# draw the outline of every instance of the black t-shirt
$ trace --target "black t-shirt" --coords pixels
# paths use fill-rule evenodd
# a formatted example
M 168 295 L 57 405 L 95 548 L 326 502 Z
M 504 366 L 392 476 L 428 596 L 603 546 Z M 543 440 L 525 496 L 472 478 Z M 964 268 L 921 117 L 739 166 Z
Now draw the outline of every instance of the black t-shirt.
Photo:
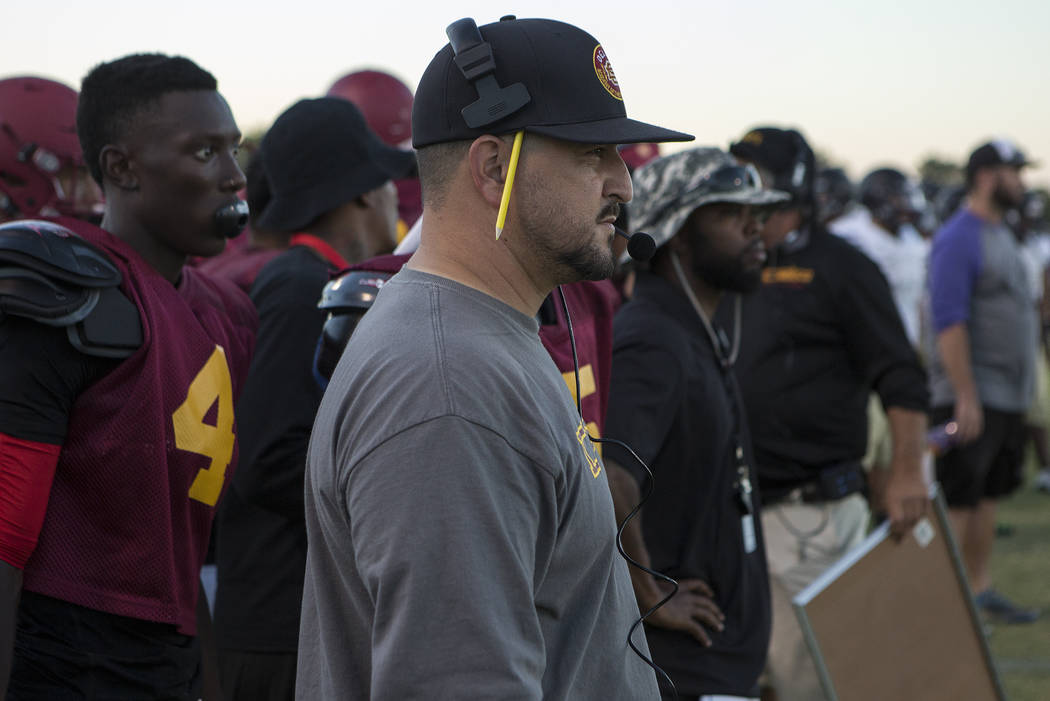
M 65 328 L 49 326 L 27 318 L 7 315 L 0 317 L 0 426 L 0 432 L 20 439 L 55 445 L 64 444 L 70 414 L 76 398 L 88 387 L 116 366 L 120 361 L 86 355 L 72 346 Z
M 735 452 L 739 439 L 747 464 L 753 464 L 744 412 L 732 373 L 723 372 L 697 314 L 686 297 L 661 278 L 643 273 L 638 276 L 634 297 L 615 317 L 612 378 L 606 428 L 606 436 L 627 442 L 649 465 L 655 476 L 654 491 L 642 511 L 643 535 L 655 569 L 674 577 L 699 578 L 709 583 L 726 618 L 724 632 L 709 632 L 714 646 L 706 649 L 687 634 L 649 626 L 646 633 L 655 661 L 672 677 L 680 693 L 757 696 L 757 682 L 766 658 L 770 627 L 770 601 L 757 491 L 754 495 L 755 549 L 747 554 L 738 494 Z M 644 489 L 646 474 L 624 450 L 612 444 L 603 445 L 603 455 L 631 472 Z
M 868 395 L 875 390 L 884 406 L 926 411 L 928 402 L 927 378 L 920 361 L 909 342 L 885 278 L 873 262 L 844 239 L 820 231 L 795 250 L 775 252 L 775 265 L 765 268 L 761 290 L 745 298 L 740 356 L 736 367 L 751 427 L 759 477 L 767 500 L 776 499 L 799 485 L 815 480 L 818 469 L 842 463 L 859 462 L 866 450 Z M 725 308 L 720 310 L 719 320 L 728 318 Z
M 316 308 L 332 268 L 315 253 L 305 246 L 291 247 L 260 270 L 250 294 L 260 316 L 257 343 L 245 387 L 236 407 L 241 455 L 240 462 L 219 511 L 216 540 L 217 587 L 215 613 L 216 642 L 220 649 L 263 652 L 295 652 L 297 644 L 307 545 L 303 499 L 305 460 L 310 431 L 323 393 L 312 375 L 313 357 L 327 313 Z

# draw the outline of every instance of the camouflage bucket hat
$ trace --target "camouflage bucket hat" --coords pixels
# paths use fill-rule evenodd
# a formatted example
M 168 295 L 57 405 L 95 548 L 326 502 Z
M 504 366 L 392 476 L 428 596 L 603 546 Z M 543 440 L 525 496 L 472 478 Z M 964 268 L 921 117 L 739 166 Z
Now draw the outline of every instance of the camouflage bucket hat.
M 634 174 L 634 198 L 630 204 L 630 218 L 632 229 L 649 233 L 659 248 L 673 237 L 696 208 L 709 204 L 725 202 L 764 206 L 787 201 L 791 198 L 786 192 L 763 189 L 760 176 L 753 166 L 740 164 L 729 154 L 713 147 L 701 147 L 675 153 L 658 159 L 637 170 Z

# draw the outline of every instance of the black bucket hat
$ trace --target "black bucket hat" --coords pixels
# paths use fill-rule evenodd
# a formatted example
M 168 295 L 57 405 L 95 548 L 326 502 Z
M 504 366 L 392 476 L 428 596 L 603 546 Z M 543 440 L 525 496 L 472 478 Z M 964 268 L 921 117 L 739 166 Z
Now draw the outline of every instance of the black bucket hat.
M 480 42 L 461 41 L 454 51 L 450 42 L 432 59 L 417 88 L 412 117 L 413 146 L 417 148 L 444 142 L 473 139 L 484 134 L 504 134 L 522 130 L 573 142 L 619 144 L 692 140 L 694 136 L 627 118 L 620 86 L 605 51 L 593 36 L 573 25 L 547 19 L 506 19 L 480 27 Z M 469 118 L 470 107 L 489 109 L 491 115 L 483 125 Z M 471 32 L 478 31 L 471 20 L 461 20 L 448 28 L 454 41 L 455 27 L 467 21 Z M 498 89 L 507 100 L 496 97 Z
M 260 156 L 272 196 L 256 223 L 260 228 L 285 232 L 296 231 L 327 212 L 381 186 L 387 181 L 405 177 L 415 169 L 415 154 L 388 146 L 375 135 L 356 106 L 341 98 L 324 97 L 301 100 L 281 114 L 263 138 L 260 147 Z

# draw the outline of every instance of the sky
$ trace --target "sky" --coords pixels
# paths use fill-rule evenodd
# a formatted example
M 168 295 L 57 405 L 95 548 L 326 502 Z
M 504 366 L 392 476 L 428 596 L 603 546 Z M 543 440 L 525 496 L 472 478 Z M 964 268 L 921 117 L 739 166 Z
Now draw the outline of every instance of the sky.
M 1038 165 L 1025 172 L 1030 185 L 1050 186 L 1050 5 L 1043 0 L 919 0 L 896 4 L 850 0 L 625 1 L 621 0 L 522 0 L 502 6 L 492 2 L 395 0 L 388 2 L 293 0 L 147 2 L 127 0 L 11 2 L 4 12 L 5 36 L 0 45 L 0 77 L 30 74 L 56 79 L 75 87 L 92 65 L 133 52 L 155 51 L 184 54 L 215 74 L 243 132 L 261 131 L 298 98 L 321 95 L 342 74 L 365 67 L 387 70 L 413 88 L 429 61 L 447 40 L 443 31 L 451 21 L 469 16 L 484 24 L 504 14 L 561 19 L 586 29 L 604 46 L 619 80 L 629 116 L 697 135 L 696 145 L 726 146 L 754 125 L 798 126 L 815 147 L 857 180 L 874 167 L 893 166 L 911 172 L 930 154 L 961 163 L 978 144 L 996 136 L 1010 137 Z

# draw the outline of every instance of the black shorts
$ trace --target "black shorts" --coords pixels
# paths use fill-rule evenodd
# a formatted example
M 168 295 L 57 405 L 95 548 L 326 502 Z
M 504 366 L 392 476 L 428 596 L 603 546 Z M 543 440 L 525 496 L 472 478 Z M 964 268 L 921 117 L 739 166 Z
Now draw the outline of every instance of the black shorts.
M 1024 414 L 984 408 L 984 430 L 977 440 L 969 444 L 953 447 L 936 459 L 936 474 L 949 507 L 972 508 L 982 499 L 995 499 L 1009 495 L 1022 484 L 1025 435 Z M 953 419 L 954 407 L 935 407 L 930 414 L 931 425 L 938 425 Z
M 196 637 L 179 634 L 174 626 L 105 613 L 23 590 L 19 610 L 13 662 L 7 701 L 68 701 L 86 699 L 112 701 L 197 701 L 201 694 L 200 651 Z

